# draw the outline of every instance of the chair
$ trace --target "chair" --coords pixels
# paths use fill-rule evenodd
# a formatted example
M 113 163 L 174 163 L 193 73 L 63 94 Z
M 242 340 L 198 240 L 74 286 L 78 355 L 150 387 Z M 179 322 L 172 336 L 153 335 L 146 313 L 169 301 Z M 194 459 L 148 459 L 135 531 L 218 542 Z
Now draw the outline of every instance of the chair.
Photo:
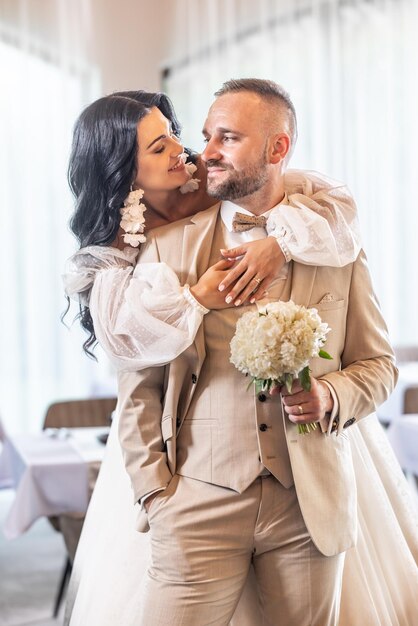
M 409 387 L 405 390 L 404 397 L 404 401 L 403 414 L 418 414 L 418 385 Z
M 107 398 L 97 398 L 78 400 L 72 400 L 53 403 L 48 408 L 44 420 L 43 429 L 52 428 L 69 428 L 88 427 L 109 426 L 111 422 L 111 415 L 115 408 L 117 399 L 113 397 Z M 78 514 L 64 514 L 59 516 L 49 517 L 49 521 L 55 530 L 62 533 L 67 551 L 67 557 L 59 584 L 54 605 L 53 616 L 57 617 L 67 583 L 71 574 L 73 560 L 84 521 L 84 515 Z M 99 467 L 91 467 L 89 471 L 89 481 L 90 497 Z
M 398 346 L 394 348 L 397 363 L 418 362 L 418 346 L 410 345 L 404 346 Z
M 6 431 L 3 424 L 1 417 L 0 415 L 0 442 L 4 442 L 6 439 Z
M 418 378 L 417 381 L 417 385 L 413 384 L 407 387 L 404 392 L 402 413 L 405 414 L 418 413 Z M 399 346 L 394 348 L 396 359 L 398 364 L 403 364 L 415 362 L 418 363 L 418 346 L 412 345 L 408 345 L 404 346 Z
M 109 398 L 98 398 L 58 402 L 51 404 L 47 410 L 43 426 L 44 429 L 49 428 L 76 427 L 87 427 L 106 426 L 110 425 L 111 419 L 111 415 L 116 405 L 116 398 L 113 397 Z

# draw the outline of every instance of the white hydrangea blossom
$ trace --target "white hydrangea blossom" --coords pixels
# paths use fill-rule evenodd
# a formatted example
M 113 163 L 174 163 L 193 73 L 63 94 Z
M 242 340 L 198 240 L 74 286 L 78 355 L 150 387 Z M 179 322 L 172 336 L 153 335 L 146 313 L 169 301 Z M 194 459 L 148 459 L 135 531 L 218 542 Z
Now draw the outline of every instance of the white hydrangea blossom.
M 144 194 L 143 189 L 140 189 L 131 191 L 125 200 L 124 205 L 120 210 L 120 213 L 122 217 L 120 224 L 121 228 L 125 231 L 123 238 L 124 242 L 134 247 L 138 247 L 140 243 L 143 243 L 147 240 L 144 234 L 145 226 L 145 221 L 144 214 L 146 207 L 141 201 Z
M 184 194 L 192 192 L 197 191 L 199 187 L 200 179 L 194 178 L 193 175 L 197 170 L 197 166 L 190 162 L 186 164 L 186 160 L 188 156 L 185 152 L 181 156 L 185 163 L 186 169 L 190 177 L 188 181 L 182 185 L 179 189 L 182 194 Z
M 257 382 L 262 383 L 265 388 L 270 387 L 273 382 L 283 384 L 298 377 L 299 373 L 307 367 L 311 358 L 321 356 L 320 351 L 326 340 L 326 336 L 330 329 L 327 324 L 322 322 L 316 309 L 308 309 L 291 301 L 270 303 L 258 311 L 251 311 L 246 313 L 238 320 L 235 334 L 231 341 L 231 355 L 230 360 L 238 370 L 250 376 Z

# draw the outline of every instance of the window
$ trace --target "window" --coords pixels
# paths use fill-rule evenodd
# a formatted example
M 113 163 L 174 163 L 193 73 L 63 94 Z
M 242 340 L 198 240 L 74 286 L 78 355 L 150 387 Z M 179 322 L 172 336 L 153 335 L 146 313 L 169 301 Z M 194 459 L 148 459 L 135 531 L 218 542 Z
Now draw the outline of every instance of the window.
M 319 170 L 348 184 L 357 202 L 365 249 L 368 255 L 376 289 L 394 344 L 418 343 L 416 312 L 418 308 L 418 248 L 415 243 L 418 219 L 414 169 L 416 165 L 415 147 L 418 141 L 418 90 L 416 78 L 418 46 L 415 27 L 418 22 L 418 0 L 309 0 L 292 3 L 273 3 L 263 0 L 253 11 L 252 20 L 240 13 L 244 6 L 232 0 L 224 5 L 215 0 L 205 6 L 195 6 L 189 26 L 187 46 L 192 52 L 166 69 L 164 85 L 185 125 L 183 136 L 185 144 L 196 149 L 202 149 L 201 127 L 215 90 L 230 77 L 252 76 L 276 80 L 290 92 L 298 114 L 300 136 L 290 167 Z M 195 32 L 213 33 L 201 45 Z

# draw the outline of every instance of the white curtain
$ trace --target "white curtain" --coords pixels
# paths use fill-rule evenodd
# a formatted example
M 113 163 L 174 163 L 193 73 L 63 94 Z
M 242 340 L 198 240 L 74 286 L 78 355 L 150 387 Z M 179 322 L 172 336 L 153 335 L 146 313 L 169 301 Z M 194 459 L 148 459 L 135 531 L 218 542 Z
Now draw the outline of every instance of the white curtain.
M 176 38 L 182 32 L 181 42 L 174 42 L 165 74 L 165 89 L 172 98 L 184 127 L 184 142 L 197 150 L 202 148 L 201 129 L 215 90 L 228 78 L 250 76 L 276 80 L 290 92 L 298 114 L 300 138 L 290 166 L 321 171 L 348 183 L 357 201 L 365 248 L 370 260 L 376 290 L 391 332 L 392 341 L 398 344 L 418 343 L 418 247 L 415 242 L 418 232 L 418 202 L 415 192 L 416 146 L 418 142 L 418 0 L 261 0 L 257 3 L 245 0 L 177 0 Z
M 87 40 L 91 25 L 89 19 L 89 2 L 85 0 L 46 2 L 18 0 L 2 1 L 0 6 L 0 65 L 1 69 L 0 132 L 1 141 L 0 160 L 1 183 L 0 188 L 1 223 L 0 268 L 1 276 L 0 339 L 1 352 L 0 375 L 0 414 L 7 430 L 18 431 L 37 429 L 41 425 L 47 405 L 54 400 L 88 396 L 108 375 L 105 365 L 98 366 L 83 355 L 81 347 L 84 336 L 76 328 L 70 333 L 59 320 L 66 304 L 60 277 L 65 260 L 77 246 L 66 227 L 73 206 L 66 179 L 72 126 L 82 107 L 99 95 L 99 74 L 86 60 L 83 45 Z M 41 31 L 48 28 L 50 38 Z

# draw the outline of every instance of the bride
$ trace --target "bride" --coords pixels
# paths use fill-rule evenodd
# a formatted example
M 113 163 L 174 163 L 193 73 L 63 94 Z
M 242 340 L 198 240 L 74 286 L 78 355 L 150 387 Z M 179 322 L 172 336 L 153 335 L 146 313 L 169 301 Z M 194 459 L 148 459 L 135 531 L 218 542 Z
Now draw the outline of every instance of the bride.
M 208 270 L 194 286 L 181 285 L 175 273 L 163 264 L 144 264 L 134 267 L 137 250 L 124 244 L 137 245 L 144 241 L 144 209 L 148 229 L 188 216 L 213 204 L 204 191 L 205 172 L 198 155 L 187 152 L 188 163 L 184 164 L 183 149 L 178 138 L 180 127 L 168 98 L 162 94 L 127 92 L 103 98 L 84 110 L 76 125 L 70 168 L 70 182 L 76 198 L 76 210 L 71 224 L 82 248 L 71 258 L 65 280 L 67 294 L 79 300 L 81 323 L 90 334 L 84 346 L 87 352 L 97 338 L 118 370 L 136 370 L 170 361 L 190 345 L 207 309 L 233 305 L 236 299 L 261 298 L 287 259 L 313 264 L 342 265 L 354 261 L 359 249 L 355 210 L 350 196 L 344 187 L 311 172 L 289 171 L 286 177 L 286 195 L 283 204 L 270 215 L 267 225 L 269 237 L 224 252 L 224 259 Z M 416 560 L 418 556 L 416 518 L 403 477 L 374 415 L 348 430 L 356 464 L 359 499 L 360 538 L 356 548 L 347 553 L 340 625 L 412 625 L 417 585 Z M 148 536 L 135 531 L 135 516 L 141 504 L 134 504 L 117 437 L 117 416 L 112 427 L 105 458 L 87 515 L 74 564 L 67 605 L 66 624 L 96 626 L 135 625 L 141 602 L 141 581 L 147 565 Z M 167 130 L 144 155 L 141 139 L 141 120 L 156 106 L 167 119 Z M 257 626 L 261 621 L 250 579 L 232 622 L 239 626 Z M 261 286 L 254 295 L 250 284 L 255 275 L 263 278 Z M 220 282 L 225 285 L 222 300 L 216 288 Z M 139 177 L 144 191 L 137 189 Z

